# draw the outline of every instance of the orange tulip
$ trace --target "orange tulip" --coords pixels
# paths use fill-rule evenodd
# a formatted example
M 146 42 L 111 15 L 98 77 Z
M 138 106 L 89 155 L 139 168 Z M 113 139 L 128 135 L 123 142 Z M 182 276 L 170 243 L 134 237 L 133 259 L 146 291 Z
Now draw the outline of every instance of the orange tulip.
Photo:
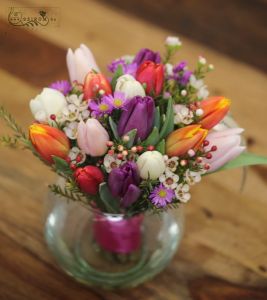
M 180 156 L 185 154 L 189 151 L 188 150 L 192 149 L 195 151 L 199 149 L 208 133 L 208 130 L 201 128 L 201 125 L 190 125 L 176 130 L 169 135 L 166 140 L 166 154 L 171 157 L 176 156 Z
M 53 160 L 52 156 L 56 156 L 64 159 L 67 158 L 70 148 L 70 144 L 68 139 L 66 135 L 60 130 L 56 128 L 47 125 L 34 123 L 30 126 L 29 130 L 29 134 L 32 144 L 40 156 L 46 161 L 51 164 L 53 164 Z
M 204 112 L 200 119 L 199 124 L 201 124 L 203 128 L 208 129 L 210 129 L 220 122 L 225 116 L 228 113 L 230 105 L 230 100 L 226 98 L 221 96 L 216 96 L 218 97 L 212 97 L 207 99 L 200 102 L 200 107 L 203 111 Z
M 83 91 L 84 93 L 84 97 L 86 100 L 91 99 L 97 97 L 101 90 L 107 95 L 111 94 L 112 92 L 111 86 L 109 82 L 104 75 L 100 73 L 96 73 L 91 71 L 87 74 L 85 78 Z

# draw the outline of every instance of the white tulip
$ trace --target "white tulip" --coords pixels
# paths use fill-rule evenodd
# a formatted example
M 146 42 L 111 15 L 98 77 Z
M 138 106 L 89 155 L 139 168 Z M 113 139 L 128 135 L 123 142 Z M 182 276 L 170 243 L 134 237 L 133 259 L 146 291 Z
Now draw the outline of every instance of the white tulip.
M 140 96 L 144 97 L 145 95 L 145 91 L 143 87 L 140 82 L 139 82 L 132 76 L 128 74 L 127 74 L 119 77 L 116 84 L 115 91 L 123 92 L 126 98 L 128 99 L 132 98 L 136 96 Z
M 71 82 L 76 81 L 80 82 L 78 83 L 83 83 L 86 75 L 93 69 L 97 71 L 99 71 L 99 69 L 96 63 L 93 55 L 89 48 L 83 44 L 81 44 L 80 47 L 72 51 L 72 49 L 68 49 L 67 55 L 66 60 L 67 58 L 67 65 Z
M 154 180 L 159 178 L 159 176 L 163 174 L 165 170 L 166 166 L 165 165 L 164 158 L 160 152 L 156 151 L 147 151 L 140 156 L 137 161 L 137 164 L 141 178 L 146 179 L 150 179 Z
M 65 98 L 63 94 L 60 92 L 54 89 L 50 88 L 44 88 L 42 92 L 33 99 L 30 102 L 30 108 L 33 115 L 35 119 L 36 120 L 42 123 L 48 123 L 50 120 L 50 116 L 52 115 L 56 115 L 60 112 L 66 107 L 67 103 Z

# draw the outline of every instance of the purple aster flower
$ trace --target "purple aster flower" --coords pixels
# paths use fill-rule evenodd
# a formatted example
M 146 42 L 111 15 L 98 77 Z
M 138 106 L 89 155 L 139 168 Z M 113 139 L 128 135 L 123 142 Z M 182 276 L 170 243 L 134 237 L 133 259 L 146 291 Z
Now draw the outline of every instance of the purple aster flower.
M 184 70 L 187 65 L 187 62 L 185 61 L 181 61 L 180 63 L 173 67 L 173 71 L 174 73 L 178 73 Z
M 192 74 L 192 72 L 188 70 L 186 70 L 181 76 L 178 80 L 181 85 L 186 86 L 188 83 L 190 79 L 190 77 Z
M 158 185 L 160 186 L 155 187 L 149 196 L 149 198 L 154 205 L 160 208 L 163 207 L 172 202 L 173 197 L 174 199 L 175 194 L 173 190 L 171 189 L 166 188 L 163 184 Z
M 127 102 L 127 100 L 124 93 L 123 92 L 115 91 L 113 97 L 112 95 L 108 95 L 103 97 L 102 100 L 105 99 L 108 101 L 109 101 L 113 108 L 118 109 L 123 109 L 125 105 Z
M 61 81 L 52 82 L 54 83 L 50 84 L 49 88 L 51 88 L 59 91 L 65 96 L 71 91 L 72 87 L 72 85 L 66 80 L 59 80 Z
M 114 60 L 110 65 L 109 63 L 108 68 L 110 72 L 115 73 L 118 67 L 121 65 L 122 67 L 123 74 L 129 74 L 135 76 L 135 75 L 137 68 L 137 64 L 135 63 L 127 63 L 125 59 L 121 58 Z
M 111 114 L 113 108 L 109 100 L 105 97 L 104 97 L 99 101 L 91 100 L 89 103 L 89 107 L 92 112 L 92 115 L 96 117 L 100 117 L 102 116 Z

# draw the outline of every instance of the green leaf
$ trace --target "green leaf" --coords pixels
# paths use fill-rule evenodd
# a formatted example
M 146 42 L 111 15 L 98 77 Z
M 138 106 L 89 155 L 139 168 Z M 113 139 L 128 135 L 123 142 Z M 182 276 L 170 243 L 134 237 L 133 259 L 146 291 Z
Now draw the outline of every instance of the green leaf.
M 174 125 L 174 117 L 173 106 L 173 102 L 172 98 L 169 98 L 167 107 L 166 118 L 160 131 L 160 139 L 165 138 L 169 133 L 173 131 Z
M 57 172 L 69 175 L 72 175 L 73 171 L 70 168 L 68 163 L 63 159 L 59 157 L 55 156 L 53 156 L 54 166 Z
M 155 116 L 154 123 L 154 127 L 155 127 L 159 128 L 157 129 L 160 130 L 161 123 L 160 116 L 160 111 L 159 107 L 156 107 Z
M 224 170 L 242 167 L 252 165 L 267 164 L 267 157 L 262 156 L 254 154 L 247 152 L 241 153 L 238 157 L 227 163 L 222 167 L 216 171 L 215 172 L 219 171 Z
M 127 147 L 130 148 L 133 146 L 135 139 L 137 131 L 137 129 L 133 129 L 126 134 L 130 138 L 127 144 Z
M 113 134 L 116 140 L 119 141 L 120 139 L 120 137 L 117 130 L 117 126 L 116 124 L 110 116 L 109 119 L 109 123 Z
M 110 191 L 106 182 L 104 182 L 100 184 L 99 189 L 100 198 L 105 206 L 106 209 L 108 213 L 118 213 L 119 211 L 119 199 L 112 196 L 111 192 Z
M 123 70 L 122 65 L 119 65 L 111 81 L 112 90 L 115 90 L 116 85 L 117 81 L 118 78 L 123 75 Z
M 148 137 L 144 142 L 143 145 L 145 146 L 154 145 L 152 146 L 156 145 L 159 139 L 159 131 L 157 127 L 154 127 L 152 131 Z
M 157 144 L 156 149 L 158 151 L 163 155 L 165 154 L 165 139 L 162 140 Z

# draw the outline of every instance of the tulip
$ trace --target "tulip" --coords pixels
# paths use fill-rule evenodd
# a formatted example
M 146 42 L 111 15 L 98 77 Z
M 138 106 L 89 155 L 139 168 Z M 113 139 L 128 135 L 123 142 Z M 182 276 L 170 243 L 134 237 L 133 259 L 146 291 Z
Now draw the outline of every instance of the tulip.
M 166 168 L 165 164 L 164 159 L 161 153 L 157 151 L 149 151 L 145 152 L 138 158 L 137 163 L 138 168 L 141 178 L 146 179 L 150 179 L 155 180 L 159 178 L 164 172 Z
M 151 61 L 156 63 L 160 63 L 161 61 L 160 54 L 149 49 L 145 48 L 143 48 L 138 52 L 134 58 L 133 63 L 134 63 L 138 66 L 142 64 L 143 62 L 147 61 Z
M 75 179 L 80 189 L 84 192 L 92 195 L 96 195 L 97 194 L 99 189 L 99 185 L 104 181 L 104 176 L 100 169 L 94 166 L 85 166 L 87 167 L 77 169 L 74 174 Z
M 79 146 L 81 150 L 85 152 L 85 153 L 94 157 L 97 156 L 101 156 L 105 154 L 107 150 L 107 141 L 109 140 L 109 136 L 108 133 L 98 120 L 94 119 L 91 118 L 86 121 L 86 124 L 82 119 L 78 125 L 77 134 L 77 141 Z
M 161 93 L 163 85 L 164 75 L 164 69 L 162 64 L 157 64 L 151 61 L 146 61 L 140 66 L 139 67 L 136 74 L 136 78 L 139 82 L 147 84 L 146 85 L 146 93 L 150 94 L 153 93 L 157 96 Z
M 122 113 L 118 123 L 118 132 L 120 136 L 122 136 L 127 133 L 133 129 L 137 129 L 136 140 L 139 138 L 142 140 L 146 139 L 152 129 L 154 120 L 155 110 L 155 104 L 152 98 L 148 96 L 144 97 L 136 96 L 130 101 L 125 105 L 125 108 Z
M 49 164 L 53 164 L 53 156 L 59 157 L 63 159 L 67 158 L 70 148 L 70 144 L 68 139 L 66 135 L 60 130 L 56 128 L 47 125 L 34 123 L 30 126 L 29 131 L 29 135 L 31 142 L 35 149 L 37 151 L 41 158 L 48 162 Z
M 144 97 L 145 95 L 145 91 L 142 85 L 132 76 L 128 74 L 127 74 L 119 77 L 116 84 L 115 91 L 122 92 L 126 98 L 126 99 L 130 99 L 136 96 L 140 96 Z
M 166 140 L 166 151 L 167 155 L 171 157 L 176 156 L 180 156 L 185 154 L 191 149 L 195 151 L 199 149 L 208 133 L 208 130 L 204 129 L 201 128 L 201 125 L 191 125 L 178 129 L 174 131 L 170 134 L 169 135 Z
M 204 159 L 204 162 L 210 164 L 209 172 L 213 172 L 221 167 L 228 162 L 232 160 L 241 154 L 246 148 L 246 147 L 240 145 L 241 143 L 241 139 L 240 135 L 244 130 L 241 128 L 233 128 L 209 133 L 205 139 L 209 141 L 209 145 L 203 148 L 205 151 L 209 151 L 212 146 L 216 146 L 217 150 L 212 153 L 211 159 Z
M 66 100 L 63 94 L 57 90 L 56 90 L 52 88 L 44 88 L 42 92 L 33 99 L 30 102 L 30 108 L 33 115 L 36 121 L 43 123 L 48 123 L 49 121 L 51 122 L 50 116 L 53 115 L 57 115 L 67 104 Z
M 72 49 L 68 49 L 66 60 L 67 60 L 67 65 L 69 73 L 70 79 L 72 82 L 76 81 L 80 83 L 83 83 L 86 76 L 88 72 L 92 70 L 99 71 L 99 69 L 96 63 L 92 53 L 88 47 L 87 47 L 83 44 L 81 44 L 79 48 L 77 48 L 73 53 Z
M 111 85 L 104 75 L 100 73 L 90 72 L 85 77 L 83 92 L 84 92 L 84 98 L 87 99 L 91 99 L 97 97 L 99 94 L 104 95 L 108 95 L 112 93 Z
M 228 113 L 230 105 L 230 100 L 224 97 L 218 96 L 220 97 L 212 97 L 207 99 L 200 102 L 200 107 L 198 107 L 204 111 L 203 115 L 201 115 L 201 120 L 200 118 L 199 124 L 201 124 L 203 128 L 208 129 L 210 129 L 220 122 L 225 116 Z
M 135 202 L 139 198 L 141 191 L 138 186 L 140 182 L 140 178 L 137 167 L 136 162 L 128 161 L 119 167 L 112 170 L 109 176 L 108 181 L 108 185 L 111 192 L 114 197 L 119 197 L 121 200 L 121 205 L 124 209 L 129 206 Z

